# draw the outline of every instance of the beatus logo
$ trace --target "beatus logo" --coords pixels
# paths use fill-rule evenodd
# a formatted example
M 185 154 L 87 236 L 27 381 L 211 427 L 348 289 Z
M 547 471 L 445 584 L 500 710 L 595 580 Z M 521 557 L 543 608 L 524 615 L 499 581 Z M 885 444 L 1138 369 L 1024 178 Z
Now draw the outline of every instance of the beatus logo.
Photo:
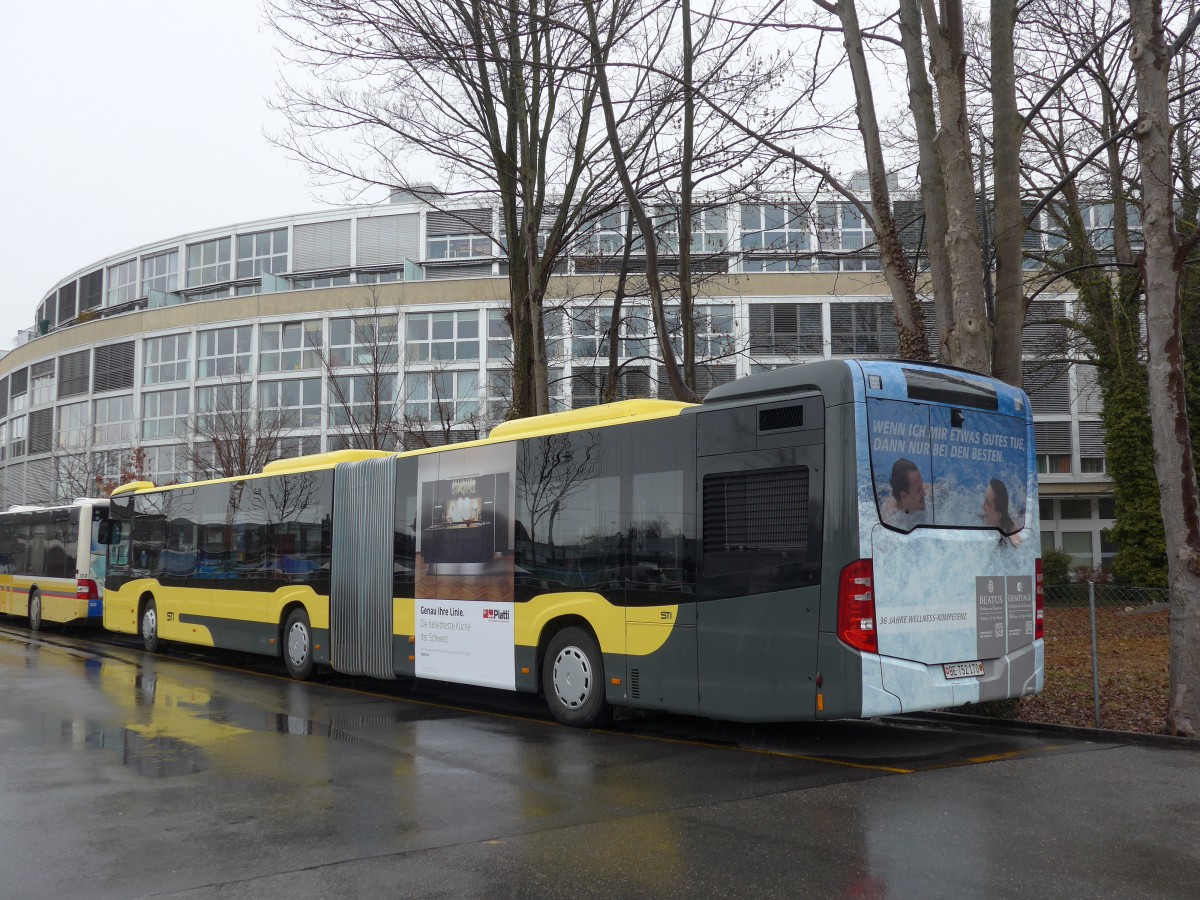
M 510 620 L 511 615 L 511 610 L 505 610 L 485 608 L 482 612 L 482 618 L 504 621 Z

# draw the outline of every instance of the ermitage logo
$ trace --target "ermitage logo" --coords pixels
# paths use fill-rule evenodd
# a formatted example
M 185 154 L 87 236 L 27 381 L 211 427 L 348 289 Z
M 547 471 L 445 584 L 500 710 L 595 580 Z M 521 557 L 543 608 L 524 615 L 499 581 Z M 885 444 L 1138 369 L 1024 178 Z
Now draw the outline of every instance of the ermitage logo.
M 511 615 L 511 610 L 490 609 L 486 608 L 482 612 L 482 618 L 504 621 L 510 620 Z

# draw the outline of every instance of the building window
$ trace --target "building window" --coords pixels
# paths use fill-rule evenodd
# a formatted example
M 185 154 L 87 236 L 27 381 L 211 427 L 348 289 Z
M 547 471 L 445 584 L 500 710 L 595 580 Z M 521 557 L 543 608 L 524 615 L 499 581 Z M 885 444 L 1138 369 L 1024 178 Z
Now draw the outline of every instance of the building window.
M 26 418 L 23 416 L 9 420 L 9 433 L 8 454 L 9 458 L 24 456 L 26 448 Z
M 230 280 L 231 238 L 225 237 L 187 246 L 187 287 L 193 287 L 207 285 Z
M 749 307 L 749 351 L 755 355 L 809 356 L 822 354 L 823 343 L 822 308 L 816 304 L 755 304 Z
M 147 338 L 144 343 L 144 384 L 150 385 L 188 380 L 189 376 L 189 354 L 190 336 L 185 333 L 157 338 Z
M 410 314 L 407 319 L 406 359 L 409 363 L 424 362 L 444 362 L 477 360 L 479 356 L 479 311 L 466 311 Z
M 22 412 L 28 407 L 29 399 L 28 393 L 29 371 L 26 367 L 13 372 L 10 378 L 11 394 L 10 413 Z
M 133 434 L 133 396 L 119 396 L 95 400 L 94 406 L 94 443 L 98 445 L 132 442 Z
M 337 318 L 330 321 L 330 362 L 332 366 L 370 366 L 387 367 L 396 365 L 398 355 L 397 344 L 398 318 L 395 314 L 354 318 Z
M 330 380 L 329 423 L 331 427 L 354 427 L 358 430 L 378 431 L 378 426 L 393 423 L 395 414 L 396 375 L 375 376 L 369 375 L 354 375 L 336 376 Z
M 693 308 L 693 318 L 695 325 L 695 347 L 697 359 L 704 360 L 728 356 L 734 352 L 734 307 L 730 305 L 698 305 Z M 669 307 L 667 311 L 668 329 L 672 336 L 672 343 L 678 356 L 682 359 L 682 327 L 679 321 L 679 307 Z
M 272 459 L 278 459 L 293 458 L 321 453 L 321 437 L 317 435 L 305 436 L 286 437 L 277 439 Z
M 162 485 L 189 480 L 187 447 L 182 445 L 146 447 L 144 453 L 145 466 L 147 473 L 155 484 Z
M 320 319 L 311 321 L 263 324 L 260 330 L 260 358 L 259 373 L 265 373 L 319 368 L 321 364 L 320 352 L 323 348 L 322 325 Z
M 572 355 L 577 359 L 591 359 L 608 356 L 609 351 L 608 335 L 613 312 L 612 308 L 592 307 L 572 312 Z M 618 356 L 625 359 L 650 357 L 654 340 L 651 314 L 648 307 L 628 305 L 622 307 L 618 331 Z
M 423 422 L 441 424 L 459 423 L 468 421 L 480 412 L 480 387 L 478 370 L 463 371 L 420 372 L 405 375 L 405 418 Z
M 894 324 L 894 309 L 891 303 L 844 303 L 832 303 L 830 311 L 832 353 L 836 355 L 893 354 L 897 351 L 898 342 Z
M 698 253 L 722 253 L 728 250 L 729 244 L 728 233 L 727 208 L 722 207 L 701 210 L 693 214 L 692 231 L 692 251 Z
M 487 235 L 467 233 L 448 234 L 429 235 L 427 239 L 427 258 L 432 260 L 483 257 L 492 256 L 492 239 Z
M 190 393 L 188 388 L 146 393 L 142 395 L 142 438 L 149 439 L 182 436 L 187 435 L 190 404 Z
M 142 289 L 141 296 L 148 296 L 151 290 L 156 290 L 164 292 L 175 292 L 178 287 L 178 259 L 179 255 L 177 249 L 142 259 Z
M 54 401 L 55 381 L 56 365 L 54 359 L 42 361 L 31 366 L 30 371 L 32 383 L 32 405 L 36 406 Z
M 197 377 L 201 378 L 231 376 L 246 374 L 252 371 L 251 348 L 252 326 L 247 325 L 200 332 L 198 336 L 198 368 Z
M 1071 454 L 1048 454 L 1038 453 L 1037 458 L 1037 468 L 1038 474 L 1049 475 L 1071 475 Z
M 63 405 L 58 408 L 58 420 L 57 443 L 58 447 L 66 449 L 78 449 L 86 446 L 87 442 L 89 425 L 88 416 L 88 405 L 86 401 Z
M 261 276 L 264 272 L 275 274 L 284 273 L 287 269 L 288 239 L 288 229 L 284 228 L 250 234 L 237 235 L 237 278 Z
M 581 228 L 581 237 L 576 241 L 575 253 L 579 255 L 607 257 L 621 254 L 625 238 L 625 210 L 619 208 L 607 211 L 592 223 L 590 230 Z M 644 248 L 639 230 L 634 229 L 633 252 L 643 252 Z
M 386 270 L 388 271 L 357 272 L 355 278 L 356 284 L 365 284 L 388 283 L 399 282 L 404 280 L 404 274 L 403 270 Z
M 512 360 L 513 343 L 506 317 L 506 309 L 489 309 L 487 313 L 488 319 L 488 361 Z M 566 318 L 562 310 L 543 310 L 542 317 L 547 359 L 561 359 L 565 350 L 565 324 Z
M 137 299 L 137 259 L 132 259 L 108 268 L 108 278 L 107 305 L 111 306 L 128 302 Z
M 1089 567 L 1093 565 L 1093 533 L 1089 531 L 1074 532 L 1064 531 L 1061 535 L 1061 544 L 1062 550 L 1070 555 L 1074 566 L 1079 567 Z
M 322 406 L 321 391 L 321 379 L 315 377 L 306 379 L 293 379 L 281 381 L 261 381 L 258 386 L 258 405 L 261 413 L 274 418 L 287 427 L 320 427 Z
M 294 289 L 311 289 L 351 285 L 351 280 L 349 272 L 335 275 L 291 279 Z
M 805 208 L 799 204 L 741 204 L 742 237 L 741 245 L 742 251 L 806 252 L 810 250 L 809 230 Z
M 254 429 L 251 415 L 251 386 L 247 383 L 228 383 L 197 387 L 195 403 L 196 430 L 210 438 L 221 436 L 239 440 L 250 437 Z

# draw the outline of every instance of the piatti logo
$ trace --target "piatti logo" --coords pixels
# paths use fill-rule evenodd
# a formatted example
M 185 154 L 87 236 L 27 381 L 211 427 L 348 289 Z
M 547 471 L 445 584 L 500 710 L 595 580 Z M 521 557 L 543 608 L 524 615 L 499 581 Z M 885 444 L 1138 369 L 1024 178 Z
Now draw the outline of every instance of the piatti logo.
M 489 619 L 501 621 L 508 621 L 511 617 L 511 610 L 505 610 L 485 608 L 482 612 L 483 619 Z

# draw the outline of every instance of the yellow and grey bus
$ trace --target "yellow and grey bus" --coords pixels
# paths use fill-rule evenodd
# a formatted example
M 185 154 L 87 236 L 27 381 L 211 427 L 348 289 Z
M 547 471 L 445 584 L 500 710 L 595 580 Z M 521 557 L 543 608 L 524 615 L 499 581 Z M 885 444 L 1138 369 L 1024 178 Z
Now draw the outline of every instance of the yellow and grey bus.
M 748 721 L 857 717 L 952 706 L 1037 692 L 1044 679 L 1036 470 L 1029 402 L 1020 390 L 972 373 L 904 361 L 821 361 L 755 375 L 714 389 L 700 405 L 640 399 L 504 423 L 483 440 L 405 453 L 349 451 L 275 462 L 246 477 L 157 488 L 143 481 L 115 491 L 104 626 L 140 636 L 149 650 L 173 641 L 282 656 L 290 675 L 307 679 L 316 666 L 375 678 L 419 677 L 543 694 L 556 719 L 589 726 L 616 708 L 644 708 Z
M 68 505 L 45 507 L 15 507 L 0 514 L 0 613 L 26 617 L 32 629 L 37 630 L 47 623 L 68 624 L 89 620 L 98 623 L 102 617 L 102 596 L 105 574 L 109 500 L 100 499 L 79 499 Z

